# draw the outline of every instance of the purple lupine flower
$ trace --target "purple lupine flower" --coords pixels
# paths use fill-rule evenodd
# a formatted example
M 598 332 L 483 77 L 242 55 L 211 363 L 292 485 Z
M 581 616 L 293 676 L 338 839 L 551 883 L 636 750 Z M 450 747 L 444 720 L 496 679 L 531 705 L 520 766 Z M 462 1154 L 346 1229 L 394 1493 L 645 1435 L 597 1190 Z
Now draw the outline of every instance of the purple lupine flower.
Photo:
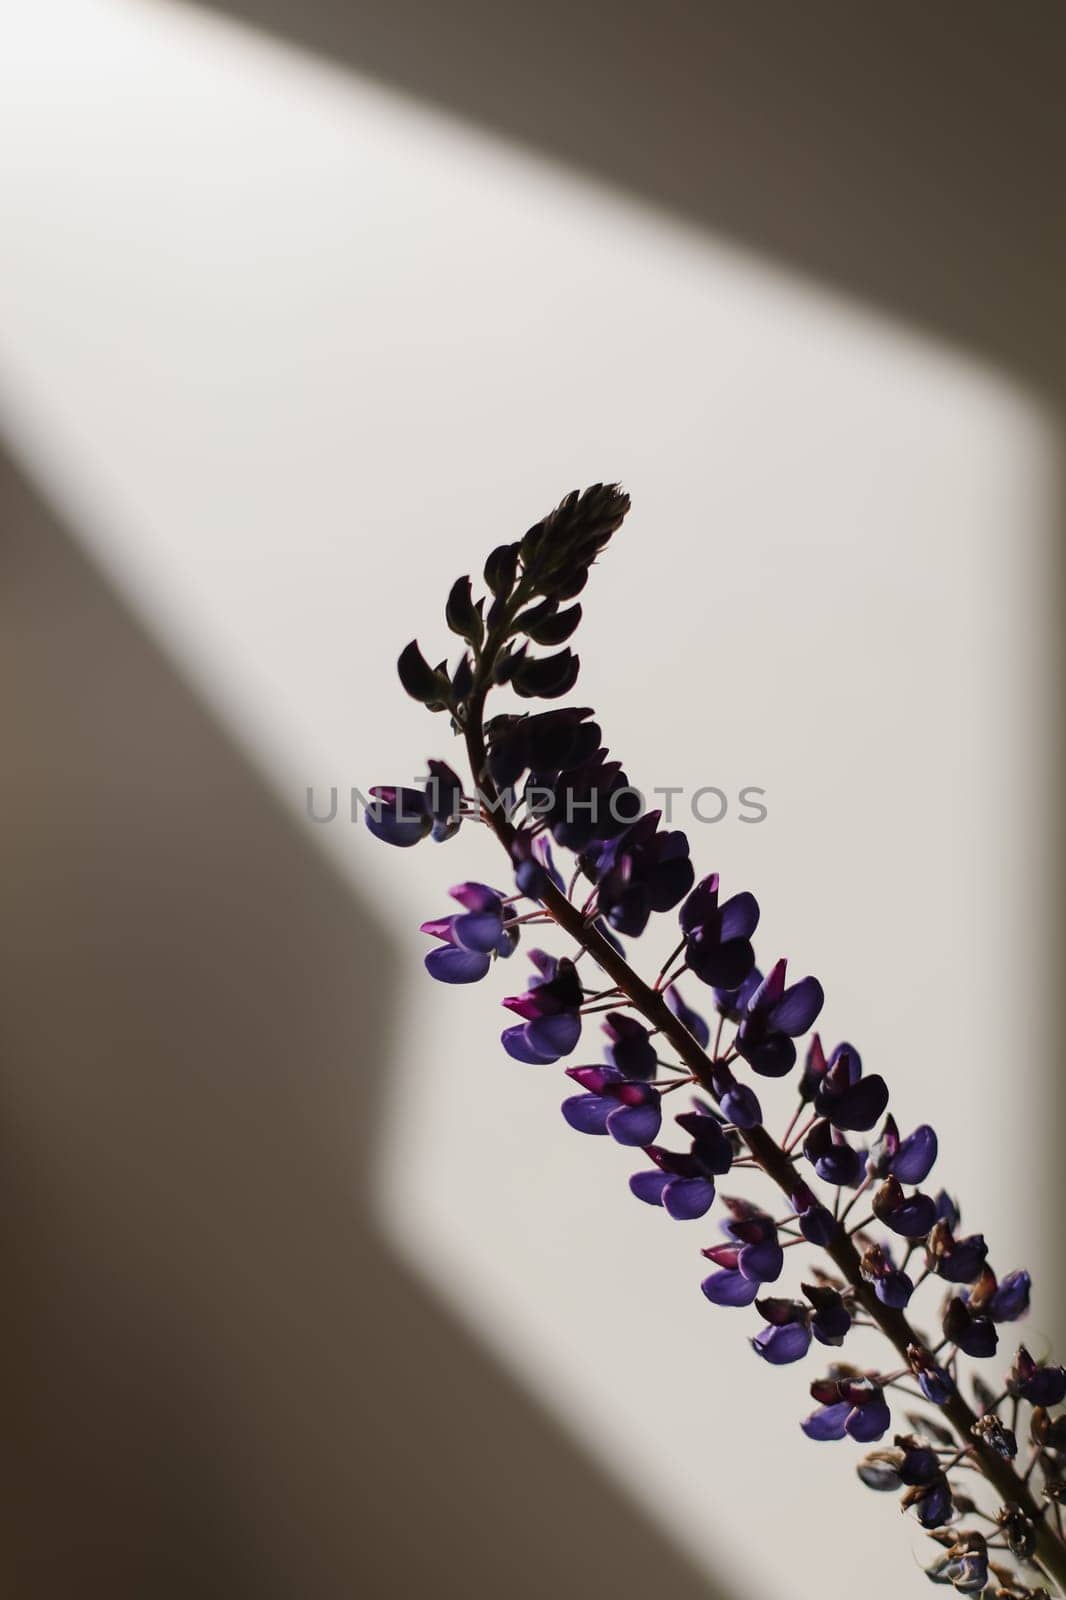
M 725 1307 L 739 1307 L 751 1305 L 759 1295 L 761 1284 L 757 1278 L 745 1276 L 738 1268 L 740 1249 L 735 1246 L 716 1246 L 704 1250 L 702 1254 L 713 1261 L 719 1269 L 704 1279 L 701 1285 L 702 1292 L 714 1304 Z
M 375 837 L 399 847 L 410 847 L 429 834 L 438 842 L 451 838 L 457 831 L 461 822 L 462 783 L 452 769 L 439 759 L 427 762 L 429 776 L 424 789 L 390 786 L 374 786 L 369 792 L 372 798 L 365 811 L 366 826 Z
M 820 1202 L 805 1183 L 799 1182 L 792 1192 L 790 1198 L 802 1235 L 811 1243 L 823 1247 L 829 1243 L 838 1225 L 829 1209 Z
M 651 1032 L 633 1017 L 621 1012 L 609 1012 L 604 1020 L 603 1029 L 608 1038 L 606 1053 L 608 1061 L 626 1078 L 649 1080 L 655 1076 L 658 1063 Z
M 573 962 L 566 958 L 557 959 L 539 950 L 532 950 L 529 955 L 537 970 L 524 994 L 506 998 L 502 1004 L 525 1019 L 522 1023 L 505 1029 L 501 1037 L 505 1050 L 516 1060 L 536 1064 L 552 1063 L 575 1048 L 581 1033 L 580 1009 L 583 999 L 581 983 Z
M 702 879 L 682 906 L 680 917 L 681 928 L 686 937 L 685 954 L 687 966 L 699 979 L 715 988 L 734 990 L 746 980 L 754 968 L 755 958 L 750 941 L 759 921 L 760 911 L 754 896 L 744 891 L 719 904 L 719 877 L 716 873 Z
M 665 997 L 670 1008 L 695 1039 L 702 1049 L 706 1049 L 710 1041 L 710 1027 L 703 1017 L 687 1005 L 674 984 L 666 990 Z
M 547 823 L 556 844 L 579 854 L 586 854 L 592 845 L 615 837 L 629 827 L 639 813 L 639 799 L 620 763 L 603 759 L 607 752 L 597 751 L 593 756 L 576 766 L 560 773 L 550 791 L 550 798 L 538 811 L 539 817 Z
M 879 1075 L 863 1076 L 860 1053 L 849 1043 L 841 1043 L 835 1047 L 813 1092 L 814 1109 L 838 1129 L 850 1131 L 866 1131 L 872 1128 L 884 1111 L 888 1101 L 888 1087 Z
M 652 913 L 666 912 L 678 904 L 691 887 L 694 877 L 687 836 L 678 830 L 659 832 L 660 811 L 646 813 L 615 838 L 586 853 L 592 861 L 597 882 L 599 909 L 610 926 L 626 936 L 637 937 L 643 932 Z
M 801 1287 L 812 1308 L 811 1327 L 814 1337 L 827 1346 L 841 1346 L 852 1325 L 852 1298 L 842 1293 L 839 1287 L 826 1283 L 813 1284 L 802 1283 Z
M 1050 1407 L 1060 1404 L 1066 1397 L 1066 1367 L 1037 1363 L 1024 1345 L 1019 1347 L 1004 1385 L 1010 1394 L 1026 1400 L 1035 1406 Z
M 755 967 L 739 986 L 731 988 L 714 986 L 715 1005 L 721 1016 L 727 1020 L 738 1024 L 743 1021 L 752 998 L 759 990 L 764 980 L 763 975 L 759 968 Z
M 823 1118 L 814 1123 L 805 1136 L 803 1147 L 804 1156 L 812 1165 L 819 1178 L 835 1187 L 856 1188 L 862 1179 L 865 1157 L 849 1145 L 844 1135 Z
M 946 1338 L 967 1354 L 975 1358 L 984 1359 L 994 1355 L 998 1345 L 998 1335 L 994 1324 L 988 1317 L 974 1311 L 964 1293 L 949 1298 L 942 1319 L 942 1330 Z
M 988 1314 L 994 1322 L 1000 1323 L 1017 1320 L 1029 1311 L 1031 1281 L 1030 1274 L 1024 1270 L 1017 1270 L 1007 1274 L 1001 1279 L 988 1300 Z
M 865 1249 L 861 1257 L 861 1269 L 864 1278 L 873 1284 L 875 1294 L 882 1303 L 896 1309 L 905 1309 L 913 1293 L 915 1286 L 910 1276 L 896 1265 L 888 1245 L 873 1242 Z
M 796 1058 L 794 1039 L 807 1032 L 821 1011 L 824 1001 L 824 993 L 817 979 L 808 977 L 786 987 L 787 962 L 783 959 L 778 961 L 747 1002 L 735 1046 L 756 1072 L 769 1077 L 782 1077 L 791 1070 Z
M 896 1435 L 893 1447 L 871 1452 L 857 1466 L 858 1475 L 865 1485 L 878 1491 L 894 1491 L 903 1487 L 929 1489 L 932 1485 L 947 1487 L 939 1457 L 926 1439 L 913 1435 Z M 941 1497 L 939 1506 L 935 1504 L 932 1497 L 909 1497 L 912 1503 L 919 1498 L 925 1509 L 925 1515 L 938 1518 L 933 1525 L 948 1519 L 952 1510 L 950 1494 L 945 1504 Z
M 744 1275 L 760 1283 L 774 1282 L 780 1276 L 784 1262 L 783 1250 L 779 1242 L 777 1225 L 771 1216 L 753 1203 L 737 1197 L 723 1198 L 723 1204 L 729 1215 L 721 1222 L 721 1229 L 733 1243 L 739 1247 L 737 1266 Z
M 839 1440 L 849 1436 L 859 1442 L 870 1443 L 882 1437 L 891 1424 L 891 1415 L 881 1385 L 870 1378 L 856 1375 L 838 1367 L 830 1377 L 813 1382 L 810 1387 L 812 1398 L 819 1402 L 818 1409 L 801 1422 L 802 1431 L 813 1440 L 823 1442 Z M 847 1376 L 835 1376 L 843 1371 Z
M 900 1236 L 910 1239 L 924 1238 L 935 1225 L 935 1204 L 932 1198 L 920 1192 L 908 1196 L 897 1179 L 891 1175 L 881 1183 L 873 1196 L 872 1207 L 875 1214 L 882 1223 Z
M 778 1298 L 769 1298 L 756 1302 L 756 1307 L 768 1325 L 750 1341 L 756 1353 L 771 1365 L 786 1365 L 802 1359 L 809 1349 L 812 1337 L 810 1325 L 811 1313 L 802 1302 Z
M 728 1066 L 723 1062 L 715 1062 L 712 1069 L 712 1082 L 714 1091 L 725 1116 L 738 1128 L 749 1129 L 758 1126 L 763 1120 L 761 1105 L 753 1089 L 748 1085 L 737 1080 Z
M 918 1520 L 923 1528 L 930 1530 L 943 1526 L 952 1518 L 955 1509 L 951 1489 L 946 1477 L 941 1473 L 929 1482 L 913 1486 L 904 1497 L 902 1502 L 903 1510 L 914 1508 Z
M 904 1139 L 900 1139 L 897 1125 L 893 1117 L 889 1114 L 877 1141 L 871 1150 L 868 1163 L 868 1172 L 875 1177 L 895 1176 L 902 1184 L 920 1184 L 928 1175 L 937 1158 L 938 1150 L 937 1136 L 933 1128 L 926 1124 L 920 1126 Z
M 785 1260 L 778 1240 L 776 1224 L 768 1214 L 744 1200 L 729 1199 L 723 1201 L 731 1215 L 720 1224 L 730 1243 L 703 1249 L 702 1254 L 720 1269 L 704 1280 L 701 1286 L 703 1293 L 712 1303 L 723 1306 L 745 1306 L 754 1302 L 762 1285 L 778 1280 Z
M 493 957 L 509 957 L 518 943 L 518 929 L 514 925 L 514 911 L 497 891 L 483 884 L 468 882 L 453 887 L 448 893 L 464 907 L 464 912 L 424 922 L 420 930 L 441 940 L 443 944 L 427 953 L 423 961 L 429 974 L 443 983 L 458 984 L 479 981 L 489 972 Z
M 658 1134 L 661 1124 L 660 1092 L 648 1083 L 628 1079 L 613 1067 L 605 1065 L 568 1068 L 566 1073 L 586 1091 L 563 1102 L 562 1113 L 569 1125 L 579 1132 L 595 1135 L 609 1135 L 622 1145 L 643 1147 L 651 1144 Z
M 928 1350 L 913 1344 L 908 1349 L 908 1362 L 924 1396 L 932 1405 L 941 1406 L 946 1404 L 955 1391 L 955 1385 L 947 1372 L 937 1364 L 934 1357 Z
M 715 1178 L 729 1172 L 733 1158 L 733 1148 L 718 1119 L 707 1110 L 683 1115 L 677 1119 L 692 1138 L 689 1152 L 674 1152 L 651 1144 L 644 1151 L 659 1170 L 634 1174 L 629 1181 L 631 1192 L 645 1203 L 662 1206 L 674 1220 L 694 1220 L 706 1214 L 715 1199 Z
M 949 1282 L 959 1284 L 970 1283 L 977 1279 L 983 1270 L 987 1254 L 987 1246 L 983 1235 L 977 1234 L 960 1239 L 955 1238 L 951 1224 L 946 1220 L 938 1220 L 931 1230 L 927 1245 L 927 1263 L 931 1270 Z
M 561 892 L 565 891 L 563 880 L 555 865 L 547 835 L 534 835 L 529 828 L 521 828 L 516 833 L 510 847 L 510 852 L 514 868 L 515 884 L 520 893 L 534 900 L 542 900 L 550 882 Z
M 985 1590 L 989 1581 L 989 1568 L 987 1542 L 979 1532 L 974 1531 L 962 1535 L 936 1566 L 938 1576 L 951 1582 L 958 1593 L 977 1594 Z M 934 1524 L 924 1523 L 928 1527 Z

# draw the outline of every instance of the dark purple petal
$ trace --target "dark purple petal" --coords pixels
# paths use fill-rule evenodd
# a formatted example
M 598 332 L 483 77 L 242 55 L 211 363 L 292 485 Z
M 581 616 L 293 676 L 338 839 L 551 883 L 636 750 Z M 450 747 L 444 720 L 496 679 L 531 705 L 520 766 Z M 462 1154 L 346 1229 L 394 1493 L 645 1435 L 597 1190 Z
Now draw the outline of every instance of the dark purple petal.
M 478 981 L 487 975 L 492 961 L 488 955 L 460 949 L 450 945 L 442 945 L 428 952 L 423 960 L 427 970 L 436 980 L 451 984 L 463 984 Z
M 713 1203 L 715 1192 L 714 1184 L 708 1178 L 675 1178 L 666 1185 L 663 1194 L 663 1204 L 669 1215 L 675 1220 L 693 1220 L 705 1215 Z
M 609 1115 L 616 1109 L 614 1102 L 595 1094 L 580 1094 L 569 1098 L 562 1103 L 561 1109 L 564 1119 L 575 1130 L 588 1135 L 606 1135 L 608 1131 L 607 1123 Z
M 529 1040 L 527 1034 L 528 1024 L 518 1024 L 504 1030 L 500 1038 L 506 1052 L 514 1059 L 527 1064 L 549 1064 L 558 1060 L 557 1054 L 544 1052 L 536 1049 Z
M 927 1177 L 937 1158 L 938 1142 L 934 1129 L 928 1125 L 922 1125 L 902 1141 L 891 1163 L 891 1171 L 902 1182 L 908 1184 L 919 1184 Z
M 811 1027 L 821 1011 L 824 1003 L 824 992 L 818 980 L 813 977 L 807 977 L 788 988 L 777 1002 L 770 1007 L 767 1020 L 769 1028 L 795 1037 L 802 1035 Z
M 784 1258 L 782 1249 L 775 1239 L 768 1239 L 761 1242 L 745 1245 L 739 1253 L 738 1266 L 741 1273 L 758 1284 L 776 1281 L 780 1275 L 783 1268 Z
M 880 1220 L 895 1233 L 907 1238 L 924 1238 L 935 1223 L 935 1204 L 930 1197 L 920 1193 L 907 1198 L 894 1210 L 881 1215 Z
M 993 1321 L 1000 1322 L 1016 1320 L 1028 1311 L 1031 1282 L 1029 1273 L 1024 1270 L 1009 1273 L 1001 1280 L 990 1302 L 989 1313 Z
M 466 950 L 488 953 L 497 948 L 503 926 L 502 914 L 496 911 L 462 913 L 453 920 L 453 933 L 456 941 Z
M 568 1054 L 575 1048 L 581 1034 L 581 1020 L 578 1015 L 568 1012 L 537 1018 L 526 1024 L 527 1039 L 534 1050 L 546 1054 L 554 1053 L 556 1057 Z
M 772 1365 L 785 1365 L 800 1360 L 808 1352 L 812 1335 L 805 1323 L 794 1322 L 779 1326 L 769 1326 L 761 1331 L 751 1342 L 757 1354 Z
M 896 1309 L 902 1309 L 906 1307 L 914 1291 L 914 1284 L 910 1276 L 899 1270 L 891 1270 L 882 1278 L 877 1279 L 874 1284 L 875 1294 L 882 1303 Z
M 866 1131 L 874 1127 L 887 1107 L 889 1095 L 888 1088 L 883 1078 L 875 1074 L 854 1082 L 835 1102 L 827 1103 L 824 1113 L 837 1128 L 852 1131 Z
M 846 1430 L 845 1424 L 852 1409 L 850 1402 L 844 1401 L 820 1407 L 801 1423 L 802 1430 L 807 1437 L 816 1441 L 827 1441 L 844 1439 Z
M 607 1119 L 607 1130 L 614 1139 L 622 1145 L 642 1147 L 652 1143 L 659 1131 L 661 1124 L 661 1111 L 657 1095 L 654 1102 L 646 1104 L 614 1106 Z
M 737 1041 L 738 1051 L 760 1075 L 773 1078 L 783 1077 L 792 1069 L 796 1060 L 796 1049 L 792 1039 L 783 1033 L 775 1033 L 761 1039 L 744 1037 L 743 1025 Z
M 752 1128 L 762 1123 L 762 1113 L 759 1101 L 753 1090 L 746 1084 L 736 1083 L 723 1094 L 720 1101 L 723 1113 L 736 1126 L 743 1129 Z
M 669 1173 L 658 1171 L 644 1171 L 630 1176 L 629 1185 L 632 1194 L 646 1203 L 658 1206 L 663 1205 L 663 1192 L 668 1185 L 675 1181 Z
M 846 1424 L 846 1432 L 858 1442 L 869 1443 L 881 1438 L 891 1425 L 891 1413 L 882 1393 L 880 1391 L 865 1404 L 854 1408 L 849 1414 Z
M 733 896 L 721 905 L 719 926 L 720 938 L 723 943 L 735 940 L 750 940 L 756 929 L 760 918 L 760 908 L 754 896 L 748 892 L 742 892 Z
M 729 1307 L 740 1307 L 752 1304 L 759 1293 L 759 1284 L 737 1271 L 727 1269 L 715 1273 L 703 1280 L 701 1287 L 704 1294 L 713 1304 Z
M 375 837 L 398 847 L 409 847 L 419 842 L 431 829 L 432 819 L 427 807 L 425 795 L 419 790 L 381 786 L 370 789 L 372 798 L 365 810 L 365 825 Z

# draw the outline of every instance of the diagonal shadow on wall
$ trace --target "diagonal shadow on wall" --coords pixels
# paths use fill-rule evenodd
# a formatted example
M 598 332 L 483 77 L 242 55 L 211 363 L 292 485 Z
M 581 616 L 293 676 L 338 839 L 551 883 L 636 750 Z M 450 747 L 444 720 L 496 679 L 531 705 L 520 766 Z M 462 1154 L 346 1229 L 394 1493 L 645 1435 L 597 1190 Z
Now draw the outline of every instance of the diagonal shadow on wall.
M 0 679 L 6 688 L 4 828 L 0 834 L 0 1072 L 9 1395 L 4 1432 L 15 1448 L 2 1508 L 5 1592 L 40 1599 L 172 1600 L 204 1596 L 324 1600 L 432 1594 L 437 1600 L 609 1593 L 621 1600 L 667 1591 L 676 1600 L 707 1600 L 707 1582 L 386 1250 L 369 1215 L 367 1174 L 396 964 L 372 913 L 323 863 L 7 457 L 0 456 Z

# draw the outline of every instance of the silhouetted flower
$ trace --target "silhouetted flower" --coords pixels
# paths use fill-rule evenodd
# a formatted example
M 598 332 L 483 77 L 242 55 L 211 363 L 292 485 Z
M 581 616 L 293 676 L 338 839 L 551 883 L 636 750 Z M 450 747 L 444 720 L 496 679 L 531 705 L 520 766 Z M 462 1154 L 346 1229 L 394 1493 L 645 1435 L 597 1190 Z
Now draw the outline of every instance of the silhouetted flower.
M 803 1146 L 804 1157 L 812 1164 L 818 1177 L 836 1187 L 857 1187 L 862 1179 L 865 1157 L 849 1145 L 844 1135 L 832 1127 L 828 1120 L 820 1119 L 807 1131 Z
M 761 1358 L 772 1365 L 786 1365 L 801 1359 L 808 1351 L 811 1341 L 811 1312 L 802 1302 L 775 1298 L 756 1301 L 756 1308 L 769 1325 L 751 1340 L 752 1347 Z
M 461 819 L 462 784 L 452 769 L 438 759 L 427 762 L 429 777 L 424 788 L 377 786 L 370 788 L 371 800 L 365 810 L 365 822 L 370 832 L 383 841 L 401 847 L 410 847 L 430 833 L 439 842 L 452 837 L 458 829 Z
M 771 1077 L 779 1077 L 791 1070 L 796 1058 L 795 1038 L 805 1033 L 817 1018 L 824 1002 L 823 990 L 817 979 L 809 976 L 786 988 L 786 961 L 780 960 L 747 1001 L 737 1036 L 737 1049 L 757 1073 Z
M 818 1380 L 811 1384 L 810 1393 L 820 1406 L 800 1424 L 808 1438 L 818 1441 L 840 1440 L 846 1436 L 867 1444 L 881 1438 L 891 1425 L 891 1415 L 881 1386 L 871 1379 L 845 1370 L 846 1375 Z
M 610 1134 L 618 1143 L 629 1146 L 647 1146 L 657 1137 L 661 1123 L 660 1093 L 648 1083 L 630 1080 L 610 1065 L 567 1068 L 567 1074 L 588 1091 L 563 1101 L 563 1116 L 571 1127 L 583 1133 L 597 1135 Z
M 1066 1369 L 1061 1366 L 1037 1363 L 1024 1346 L 1020 1346 L 1007 1376 L 1005 1386 L 1010 1394 L 1026 1400 L 1035 1406 L 1050 1407 L 1060 1404 L 1066 1397 Z
M 921 1184 L 932 1169 L 938 1153 L 938 1143 L 935 1131 L 928 1125 L 921 1125 L 904 1139 L 900 1139 L 897 1126 L 893 1117 L 889 1114 L 878 1140 L 870 1151 L 868 1170 L 871 1176 L 882 1177 L 893 1175 L 904 1184 Z
M 842 1043 L 834 1049 L 813 1092 L 814 1107 L 818 1114 L 841 1130 L 866 1131 L 873 1127 L 888 1103 L 888 1090 L 883 1078 L 877 1075 L 863 1077 L 860 1054 L 851 1044 Z
M 987 1247 L 983 1235 L 977 1234 L 960 1239 L 955 1239 L 950 1222 L 939 1219 L 932 1228 L 927 1244 L 927 1261 L 930 1269 L 949 1282 L 961 1284 L 973 1282 L 983 1270 L 987 1253 Z
M 735 989 L 750 975 L 756 962 L 750 941 L 759 920 L 759 908 L 754 896 L 744 891 L 719 904 L 719 876 L 715 873 L 701 880 L 685 902 L 680 913 L 680 924 L 686 937 L 685 956 L 688 967 L 702 981 L 716 988 Z
M 677 1120 L 692 1137 L 689 1152 L 674 1152 L 651 1144 L 645 1152 L 657 1167 L 657 1171 L 634 1174 L 630 1179 L 630 1188 L 636 1197 L 650 1204 L 661 1205 L 674 1220 L 693 1220 L 706 1214 L 715 1199 L 715 1178 L 729 1172 L 733 1158 L 732 1146 L 719 1121 L 708 1109 L 697 1113 L 681 1115 Z
M 897 1179 L 892 1175 L 881 1183 L 873 1197 L 872 1208 L 880 1221 L 894 1232 L 909 1239 L 921 1238 L 928 1234 L 935 1221 L 935 1204 L 931 1197 L 918 1192 L 908 1196 Z
M 523 1023 L 505 1029 L 501 1039 L 508 1054 L 519 1061 L 537 1064 L 548 1064 L 571 1052 L 575 1048 L 581 1033 L 580 1009 L 584 995 L 574 963 L 566 958 L 558 959 L 534 949 L 529 955 L 537 970 L 524 994 L 505 998 L 503 1004 L 524 1018 Z
M 594 864 L 600 912 L 615 931 L 634 938 L 643 932 L 651 914 L 668 911 L 678 904 L 691 886 L 694 876 L 687 837 L 680 830 L 658 832 L 659 811 L 647 813 L 620 834 L 586 853 Z

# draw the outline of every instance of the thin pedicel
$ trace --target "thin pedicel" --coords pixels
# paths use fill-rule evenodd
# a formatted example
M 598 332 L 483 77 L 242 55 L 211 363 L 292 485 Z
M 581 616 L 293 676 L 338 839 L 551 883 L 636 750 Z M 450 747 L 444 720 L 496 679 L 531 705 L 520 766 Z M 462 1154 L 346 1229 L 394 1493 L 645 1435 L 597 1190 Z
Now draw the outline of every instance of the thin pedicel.
M 633 1195 L 681 1222 L 706 1217 L 725 1174 L 758 1167 L 778 1186 L 788 1207 L 777 1219 L 747 1199 L 721 1197 L 720 1241 L 702 1250 L 713 1268 L 701 1288 L 713 1305 L 753 1309 L 763 1324 L 750 1341 L 756 1355 L 774 1366 L 801 1360 L 817 1344 L 839 1350 L 854 1326 L 879 1328 L 894 1353 L 883 1369 L 833 1362 L 810 1386 L 816 1409 L 800 1424 L 810 1439 L 877 1445 L 858 1462 L 858 1477 L 871 1489 L 896 1492 L 939 1548 L 927 1576 L 964 1594 L 993 1593 L 1002 1600 L 1047 1600 L 1049 1582 L 1066 1593 L 1066 1415 L 1051 1414 L 1066 1398 L 1066 1368 L 1035 1360 L 1022 1345 L 998 1390 L 973 1373 L 964 1394 L 963 1362 L 995 1357 L 1001 1328 L 1027 1312 L 1031 1280 L 1023 1269 L 995 1277 L 982 1235 L 961 1236 L 955 1202 L 921 1190 L 938 1156 L 936 1133 L 924 1124 L 903 1138 L 888 1109 L 889 1089 L 847 1042 L 826 1053 L 815 1027 L 825 997 L 815 977 L 790 982 L 784 959 L 761 974 L 752 945 L 760 908 L 749 892 L 722 898 L 717 874 L 696 882 L 685 833 L 661 827 L 661 814 L 613 803 L 635 793 L 587 707 L 485 716 L 488 693 L 504 685 L 525 700 L 558 699 L 574 689 L 580 662 L 566 644 L 582 618 L 577 596 L 630 506 L 616 485 L 597 485 L 568 497 L 519 541 L 494 549 L 483 570 L 489 594 L 475 601 L 469 577 L 458 579 L 447 600 L 446 621 L 465 646 L 457 664 L 431 667 L 413 641 L 397 664 L 404 689 L 433 712 L 447 712 L 465 747 L 475 799 L 449 764 L 431 760 L 425 789 L 376 788 L 365 818 L 373 834 L 397 846 L 451 839 L 468 819 L 488 827 L 508 854 L 513 892 L 465 881 L 450 891 L 459 909 L 421 925 L 437 942 L 424 959 L 431 976 L 448 983 L 475 983 L 516 950 L 523 927 L 554 924 L 577 946 L 569 957 L 532 949 L 528 988 L 503 1002 L 517 1019 L 501 1035 L 505 1050 L 517 1061 L 548 1066 L 574 1054 L 587 1017 L 603 1014 L 607 1059 L 564 1069 L 576 1088 L 561 1107 L 571 1128 L 631 1146 L 645 1161 L 629 1182 Z M 651 985 L 634 970 L 620 940 L 640 937 L 651 918 L 679 908 L 681 941 Z M 811 1035 L 783 1137 L 770 1133 L 753 1080 L 784 1079 L 799 1065 L 796 1040 Z M 931 1278 L 949 1287 L 935 1340 L 911 1322 L 911 1301 Z M 801 1244 L 821 1250 L 791 1296 L 770 1294 Z M 684 1087 L 701 1091 L 673 1119 L 684 1145 L 661 1144 L 665 1097 Z M 706 986 L 717 1016 L 714 1031 L 675 986 L 682 975 Z M 552 844 L 574 854 L 568 885 L 555 863 Z M 606 986 L 590 981 L 587 957 L 605 974 Z M 854 1140 L 881 1125 L 869 1150 Z

